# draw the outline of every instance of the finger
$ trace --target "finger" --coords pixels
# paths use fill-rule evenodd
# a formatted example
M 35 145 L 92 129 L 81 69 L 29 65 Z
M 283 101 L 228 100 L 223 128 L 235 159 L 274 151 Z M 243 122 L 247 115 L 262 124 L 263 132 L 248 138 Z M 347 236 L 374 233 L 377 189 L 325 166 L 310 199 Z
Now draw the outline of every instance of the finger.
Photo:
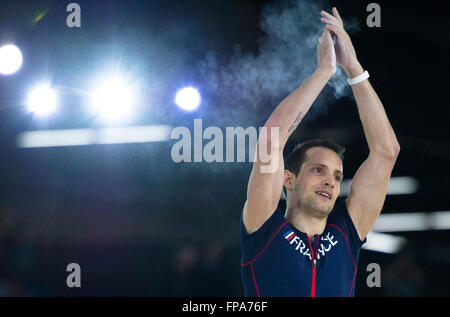
M 319 40 L 319 44 L 324 42 L 325 41 L 332 41 L 331 35 L 329 30 L 325 27 L 321 37 L 319 37 L 318 42 Z
M 337 36 L 338 37 L 342 39 L 344 39 L 346 34 L 344 30 L 343 29 L 339 27 L 339 28 L 333 25 L 329 24 L 327 24 L 326 28 L 331 32 Z
M 339 21 L 343 26 L 343 21 L 336 7 L 333 7 L 332 10 L 333 14 Z
M 326 28 L 325 28 L 323 36 L 323 40 L 327 41 L 331 41 L 332 40 L 331 37 L 330 31 Z
M 337 22 L 337 23 L 342 25 L 341 21 L 340 21 L 334 16 L 330 14 L 325 11 L 322 10 L 321 13 L 322 17 L 330 19 Z
M 326 17 L 331 19 L 335 19 L 337 18 L 333 15 L 323 10 L 321 12 L 321 16 Z
M 330 33 L 328 29 L 325 27 L 324 26 L 324 30 L 322 34 L 319 38 L 318 41 L 319 39 L 319 44 L 327 40 L 327 34 L 329 34 Z
M 321 22 L 328 24 L 333 25 L 337 27 L 341 27 L 340 23 L 334 20 L 333 20 L 326 18 L 321 18 Z
M 327 31 L 326 27 L 325 27 L 322 34 L 318 39 L 319 44 L 322 43 L 323 39 L 324 36 L 326 31 Z
M 329 31 L 331 31 L 335 34 L 341 37 L 345 34 L 345 32 L 341 27 L 337 27 L 333 25 L 329 24 L 327 24 L 326 27 Z

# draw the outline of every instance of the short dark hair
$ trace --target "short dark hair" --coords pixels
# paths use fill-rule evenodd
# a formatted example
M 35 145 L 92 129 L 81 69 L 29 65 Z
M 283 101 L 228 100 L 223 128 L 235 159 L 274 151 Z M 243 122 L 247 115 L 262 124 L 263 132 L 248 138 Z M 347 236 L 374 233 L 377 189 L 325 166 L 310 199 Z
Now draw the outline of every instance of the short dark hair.
M 297 176 L 300 170 L 302 165 L 306 159 L 306 151 L 313 147 L 322 147 L 327 148 L 335 152 L 340 158 L 343 163 L 344 157 L 345 147 L 341 145 L 330 139 L 312 139 L 300 143 L 295 146 L 289 155 L 285 159 L 285 169 L 293 173 Z

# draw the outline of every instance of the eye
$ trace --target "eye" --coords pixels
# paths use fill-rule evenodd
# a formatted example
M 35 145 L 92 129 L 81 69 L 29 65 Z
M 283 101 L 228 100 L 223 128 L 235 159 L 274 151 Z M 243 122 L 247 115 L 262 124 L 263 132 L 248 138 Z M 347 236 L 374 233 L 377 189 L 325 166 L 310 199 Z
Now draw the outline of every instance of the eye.
M 339 176 L 337 176 L 335 177 L 336 181 L 340 182 L 341 181 L 341 177 Z
M 316 171 L 320 172 L 321 170 L 321 168 L 314 168 L 313 171 L 315 172 Z

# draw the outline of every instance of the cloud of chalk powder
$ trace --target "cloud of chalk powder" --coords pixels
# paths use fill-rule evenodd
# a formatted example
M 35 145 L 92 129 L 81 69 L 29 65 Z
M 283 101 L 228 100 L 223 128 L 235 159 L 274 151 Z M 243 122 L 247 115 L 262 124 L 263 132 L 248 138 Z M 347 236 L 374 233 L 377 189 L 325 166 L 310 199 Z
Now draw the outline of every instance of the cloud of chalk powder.
M 330 6 L 325 1 L 279 0 L 264 7 L 262 13 L 260 25 L 266 36 L 259 40 L 259 50 L 257 54 L 245 53 L 236 47 L 233 56 L 227 59 L 216 52 L 209 52 L 201 63 L 200 68 L 202 75 L 205 79 L 206 87 L 228 110 L 234 111 L 234 115 L 241 117 L 258 110 L 265 104 L 270 104 L 274 107 L 285 97 L 294 90 L 313 73 L 317 65 L 317 57 L 316 50 L 318 39 L 323 31 L 324 25 L 320 20 L 320 10 L 324 9 L 329 11 Z M 335 99 L 348 95 L 351 91 L 346 82 L 346 74 L 339 66 L 337 71 L 328 84 L 333 89 L 326 89 L 322 92 L 330 95 L 316 101 L 314 108 L 320 112 L 324 112 L 328 106 L 333 104 Z M 350 33 L 358 29 L 358 22 L 344 20 L 345 29 Z M 341 12 L 341 16 L 346 14 Z

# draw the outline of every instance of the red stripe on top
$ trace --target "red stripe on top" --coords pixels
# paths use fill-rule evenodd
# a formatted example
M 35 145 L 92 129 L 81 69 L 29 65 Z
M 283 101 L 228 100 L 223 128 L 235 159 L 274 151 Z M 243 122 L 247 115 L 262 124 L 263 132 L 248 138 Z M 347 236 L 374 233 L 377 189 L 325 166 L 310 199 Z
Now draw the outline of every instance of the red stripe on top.
M 252 262 L 250 265 L 252 276 L 254 283 L 254 284 L 256 291 L 257 297 L 260 297 L 259 291 L 256 280 L 253 267 L 253 266 Z
M 295 237 L 295 236 L 294 232 L 287 240 L 289 241 Z
M 348 241 L 345 234 L 344 233 L 341 228 L 334 224 L 326 224 L 332 226 L 338 229 L 343 236 L 345 240 L 348 250 L 349 254 L 355 269 L 354 272 L 353 278 L 350 290 L 350 292 L 349 296 L 351 296 L 354 284 L 357 271 L 357 267 L 353 258 L 349 245 Z
M 275 233 L 264 248 L 255 258 L 250 261 L 247 262 L 242 264 L 241 262 L 241 266 L 245 266 L 254 262 L 257 258 L 263 254 L 263 253 L 267 248 L 278 233 L 288 222 L 287 219 L 277 230 Z

